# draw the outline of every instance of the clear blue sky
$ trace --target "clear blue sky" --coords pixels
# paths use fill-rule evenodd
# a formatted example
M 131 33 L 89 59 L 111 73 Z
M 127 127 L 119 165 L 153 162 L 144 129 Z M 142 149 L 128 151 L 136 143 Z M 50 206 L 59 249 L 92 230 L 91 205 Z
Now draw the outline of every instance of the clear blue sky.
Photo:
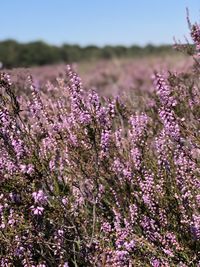
M 63 43 L 67 43 L 85 45 L 91 44 L 102 45 L 109 44 L 113 45 L 118 44 L 128 45 L 135 44 L 144 45 L 148 43 L 158 44 L 167 43 L 173 43 L 174 36 L 178 39 L 184 40 L 184 35 L 188 35 L 188 29 L 186 19 L 186 6 L 190 11 L 191 22 L 200 21 L 200 0 L 0 0 L 0 41 L 9 38 L 24 42 L 36 40 L 42 40 L 52 44 L 60 45 Z

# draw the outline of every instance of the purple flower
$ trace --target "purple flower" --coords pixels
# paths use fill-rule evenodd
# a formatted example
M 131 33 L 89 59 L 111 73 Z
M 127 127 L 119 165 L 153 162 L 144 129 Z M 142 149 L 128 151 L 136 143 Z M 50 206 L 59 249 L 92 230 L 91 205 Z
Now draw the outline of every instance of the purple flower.
M 38 203 L 44 205 L 47 203 L 47 197 L 44 193 L 43 190 L 38 190 L 40 191 L 34 192 L 33 191 L 32 195 L 34 199 L 35 204 Z
M 110 141 L 111 137 L 111 131 L 109 130 L 104 130 L 101 135 L 101 156 L 103 157 L 107 155 L 109 148 Z
M 32 206 L 31 208 L 33 212 L 34 215 L 42 215 L 44 211 L 44 208 L 43 207 L 35 206 L 37 207 Z
M 68 201 L 69 200 L 65 197 L 63 197 L 62 200 L 63 205 L 67 205 Z
M 195 23 L 192 27 L 191 32 L 191 36 L 196 46 L 196 49 L 199 56 L 200 56 L 200 25 L 196 24 Z
M 154 267 L 161 267 L 161 261 L 158 259 L 152 259 L 151 262 L 151 266 Z

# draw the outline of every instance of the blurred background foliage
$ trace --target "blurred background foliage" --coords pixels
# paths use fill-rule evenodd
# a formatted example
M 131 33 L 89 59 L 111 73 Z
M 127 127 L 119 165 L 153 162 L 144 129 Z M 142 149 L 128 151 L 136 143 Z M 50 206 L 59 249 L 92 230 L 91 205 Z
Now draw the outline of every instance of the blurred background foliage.
M 129 47 L 121 46 L 108 46 L 100 47 L 92 45 L 84 47 L 78 45 L 74 45 L 64 44 L 61 46 L 56 46 L 50 45 L 42 41 L 31 42 L 29 43 L 23 44 L 13 40 L 6 40 L 0 42 L 0 62 L 2 62 L 4 67 L 8 68 L 19 67 L 40 66 L 44 65 L 60 63 L 62 62 L 67 63 L 78 62 L 86 60 L 91 60 L 121 58 L 141 57 L 151 55 L 157 55 L 173 53 L 173 49 L 171 45 L 164 45 L 156 46 L 149 44 L 143 47 L 135 45 Z

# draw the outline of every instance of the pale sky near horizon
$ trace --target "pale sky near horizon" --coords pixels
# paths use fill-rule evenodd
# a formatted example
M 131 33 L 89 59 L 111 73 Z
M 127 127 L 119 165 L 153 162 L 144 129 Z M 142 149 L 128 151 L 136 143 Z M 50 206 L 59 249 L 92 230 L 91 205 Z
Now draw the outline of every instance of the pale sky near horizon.
M 200 21 L 200 0 L 141 0 L 139 1 L 133 0 L 39 0 L 0 0 L 1 16 L 1 20 L 0 41 L 7 39 L 14 39 L 20 42 L 26 42 L 38 40 L 42 40 L 48 43 L 53 44 L 60 45 L 64 43 L 84 45 L 95 45 L 102 46 L 107 44 L 114 45 L 122 44 L 123 45 L 133 45 L 131 44 L 146 45 L 147 43 L 158 44 L 168 44 L 173 43 L 173 37 L 184 41 L 184 36 L 189 36 L 189 32 L 186 19 L 186 7 L 189 7 L 191 22 Z

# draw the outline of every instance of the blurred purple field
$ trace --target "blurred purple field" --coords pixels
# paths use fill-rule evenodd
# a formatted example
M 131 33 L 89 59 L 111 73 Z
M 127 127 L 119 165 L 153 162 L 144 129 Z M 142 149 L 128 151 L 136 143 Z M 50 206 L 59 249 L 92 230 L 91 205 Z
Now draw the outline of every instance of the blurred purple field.
M 123 92 L 123 93 L 136 90 L 143 91 L 152 91 L 153 89 L 152 79 L 151 78 L 155 71 L 161 71 L 165 72 L 170 71 L 175 71 L 179 73 L 189 71 L 193 65 L 193 61 L 191 57 L 177 53 L 177 55 L 153 56 L 144 57 L 141 59 L 120 59 L 95 61 L 91 63 L 84 62 L 82 63 L 74 63 L 72 66 L 75 71 L 80 75 L 86 89 L 94 89 L 103 96 L 113 96 Z M 32 75 L 35 83 L 39 86 L 44 87 L 48 82 L 55 84 L 57 78 L 61 78 L 65 76 L 65 65 L 48 65 L 50 66 L 26 68 L 18 68 L 5 71 L 11 75 L 14 83 L 17 83 L 22 90 L 26 83 L 28 75 Z

